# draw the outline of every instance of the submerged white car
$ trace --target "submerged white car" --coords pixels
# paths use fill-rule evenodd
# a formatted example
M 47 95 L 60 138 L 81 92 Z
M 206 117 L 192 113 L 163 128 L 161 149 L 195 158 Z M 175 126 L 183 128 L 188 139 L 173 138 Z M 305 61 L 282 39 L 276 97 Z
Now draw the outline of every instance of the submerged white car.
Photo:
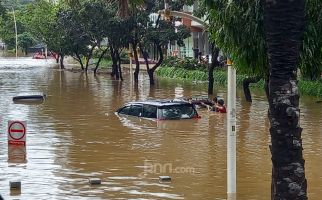
M 200 118 L 193 104 L 184 101 L 168 100 L 149 100 L 145 101 L 129 102 L 122 107 L 117 110 L 117 114 L 122 115 L 127 115 L 140 117 L 145 118 L 150 118 L 160 120 L 172 120 L 191 119 L 195 119 Z

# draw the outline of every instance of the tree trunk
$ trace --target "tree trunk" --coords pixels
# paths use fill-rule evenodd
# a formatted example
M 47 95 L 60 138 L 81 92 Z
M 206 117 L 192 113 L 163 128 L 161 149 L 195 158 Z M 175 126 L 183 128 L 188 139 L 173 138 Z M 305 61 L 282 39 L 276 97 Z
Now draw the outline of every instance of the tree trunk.
M 243 88 L 245 97 L 247 102 L 252 102 L 252 98 L 251 93 L 249 87 L 250 83 L 256 83 L 261 79 L 258 75 L 257 77 L 249 77 L 243 80 Z
M 116 52 L 115 54 L 116 50 L 112 47 L 110 47 L 112 62 L 113 63 L 112 66 L 112 71 L 111 76 L 116 78 L 117 80 L 119 79 L 118 64 L 117 66 Z
M 89 64 L 89 60 L 90 58 L 89 57 L 91 56 L 86 56 L 85 59 L 86 59 L 85 63 L 85 67 L 84 68 L 86 73 L 87 73 Z
M 94 71 L 94 75 L 96 75 L 97 71 L 101 61 L 108 50 L 108 48 L 106 48 L 101 54 L 96 64 Z
M 114 51 L 112 46 L 110 46 L 110 53 L 112 61 L 112 70 L 111 75 L 113 78 L 115 74 L 115 70 L 114 63 L 115 65 L 113 58 L 114 60 Z
M 78 62 L 79 62 L 80 65 L 82 70 L 84 70 L 85 69 L 82 61 L 80 55 L 76 52 L 75 54 Z
M 154 85 L 155 84 L 154 79 L 154 73 L 156 69 L 160 66 L 163 61 L 163 59 L 164 59 L 161 45 L 158 43 L 156 43 L 157 49 L 158 53 L 159 51 L 159 56 L 160 56 L 158 61 L 152 68 L 148 70 L 148 73 L 150 81 L 150 85 Z
M 60 56 L 60 67 L 61 69 L 65 69 L 64 64 L 64 56 L 62 53 Z
M 148 53 L 146 51 L 145 52 L 140 42 L 139 45 L 139 46 L 141 53 L 142 54 L 146 64 L 146 67 L 147 71 L 151 68 L 149 68 Z
M 217 59 L 219 54 L 219 48 L 217 48 L 215 47 L 215 43 L 212 43 L 211 46 L 211 61 L 212 61 L 208 69 L 208 94 L 211 95 L 213 94 L 214 86 L 214 74 L 213 74 L 215 67 L 218 67 L 219 65 L 219 63 Z
M 299 98 L 296 72 L 299 61 L 299 55 L 302 42 L 304 23 L 304 8 L 305 4 L 304 0 L 276 0 L 274 1 L 266 0 L 264 10 L 264 21 L 267 45 L 268 45 L 269 70 L 270 74 L 269 81 L 269 117 L 271 126 L 270 130 L 271 138 L 272 170 L 272 194 L 271 199 L 276 200 L 307 200 L 307 182 L 305 176 L 304 160 L 302 153 L 302 142 L 301 135 L 302 129 L 299 123 L 300 112 L 299 107 Z
M 89 53 L 86 58 L 86 62 L 85 69 L 86 73 L 87 73 L 89 65 L 89 62 L 92 57 L 94 49 L 95 49 L 96 45 L 93 45 Z
M 121 68 L 121 59 L 120 55 L 118 51 L 116 51 L 116 55 L 117 61 L 118 65 L 117 63 L 118 66 L 119 76 L 122 81 L 123 81 L 122 71 Z
M 138 83 L 138 79 L 140 67 L 140 64 L 138 59 L 138 55 L 136 50 L 137 44 L 134 42 L 132 42 L 133 51 L 134 55 L 135 63 L 136 63 L 136 67 L 134 73 L 134 82 L 137 83 Z

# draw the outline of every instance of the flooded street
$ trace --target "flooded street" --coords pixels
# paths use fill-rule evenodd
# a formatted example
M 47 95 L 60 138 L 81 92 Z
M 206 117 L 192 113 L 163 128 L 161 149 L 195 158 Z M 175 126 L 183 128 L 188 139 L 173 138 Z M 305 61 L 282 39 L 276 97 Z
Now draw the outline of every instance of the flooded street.
M 12 59 L 0 58 L 0 194 L 6 199 L 21 199 L 25 200 L 54 199 L 184 199 L 192 200 L 205 199 L 226 199 L 226 114 L 210 113 L 204 109 L 197 110 L 201 116 L 200 120 L 160 121 L 143 120 L 133 117 L 119 117 L 113 113 L 126 102 L 134 100 L 174 98 L 180 97 L 207 95 L 207 85 L 163 79 L 158 81 L 155 88 L 150 88 L 148 76 L 140 76 L 138 88 L 132 87 L 127 73 L 125 71 L 123 82 L 113 81 L 108 74 L 94 77 L 92 73 L 86 74 L 60 70 L 50 67 L 53 61 L 35 60 L 30 58 Z M 270 200 L 271 163 L 269 148 L 270 139 L 268 130 L 269 126 L 267 115 L 268 104 L 263 92 L 254 92 L 252 105 L 246 102 L 240 89 L 237 96 L 237 200 Z M 309 199 L 320 199 L 322 195 L 322 175 L 320 170 L 322 162 L 322 114 L 321 103 L 315 103 L 316 97 L 301 97 L 301 119 L 304 153 Z M 27 120 L 27 144 L 26 149 L 13 148 L 8 150 L 7 139 L 8 120 Z M 43 92 L 49 96 L 42 104 L 15 104 L 11 98 L 20 92 Z M 9 190 L 9 180 L 21 179 L 21 191 Z M 103 184 L 95 186 L 88 185 L 88 178 L 101 178 Z M 160 183 L 158 179 L 160 175 L 171 176 L 172 183 Z M 221 88 L 216 95 L 226 98 L 225 88 Z

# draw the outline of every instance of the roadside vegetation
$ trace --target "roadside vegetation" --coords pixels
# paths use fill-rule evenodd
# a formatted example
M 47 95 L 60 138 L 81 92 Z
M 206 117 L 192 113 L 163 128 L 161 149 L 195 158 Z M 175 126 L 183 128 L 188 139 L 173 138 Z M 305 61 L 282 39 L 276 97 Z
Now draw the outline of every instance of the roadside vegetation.
M 207 68 L 197 69 L 192 68 L 188 69 L 182 65 L 179 67 L 176 66 L 163 64 L 157 71 L 156 74 L 160 77 L 175 79 L 178 79 L 186 81 L 193 81 L 208 82 L 208 73 L 206 69 Z M 299 91 L 301 95 L 307 95 L 311 96 L 322 97 L 322 79 L 313 81 L 300 79 L 298 85 L 299 83 Z M 227 70 L 223 68 L 216 68 L 213 73 L 214 77 L 214 81 L 215 85 L 219 85 L 222 86 L 227 85 Z M 242 88 L 244 81 L 250 77 L 248 75 L 238 74 L 237 72 L 236 79 L 237 86 Z M 265 82 L 264 78 L 257 81 L 259 82 L 249 84 L 251 88 L 259 88 L 264 90 Z

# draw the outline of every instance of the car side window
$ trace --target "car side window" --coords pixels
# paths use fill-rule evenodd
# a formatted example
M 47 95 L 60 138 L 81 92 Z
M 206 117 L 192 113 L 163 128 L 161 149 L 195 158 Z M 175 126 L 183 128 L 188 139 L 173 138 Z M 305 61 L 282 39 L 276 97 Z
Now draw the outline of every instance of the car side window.
M 130 110 L 129 115 L 141 117 L 142 113 L 142 105 L 132 105 Z
M 121 110 L 120 108 L 119 114 L 124 114 L 128 115 L 130 112 L 131 107 L 130 106 L 127 106 L 123 107 Z
M 156 106 L 148 105 L 144 105 L 143 108 L 143 113 L 142 117 L 151 118 L 157 118 L 157 108 Z

